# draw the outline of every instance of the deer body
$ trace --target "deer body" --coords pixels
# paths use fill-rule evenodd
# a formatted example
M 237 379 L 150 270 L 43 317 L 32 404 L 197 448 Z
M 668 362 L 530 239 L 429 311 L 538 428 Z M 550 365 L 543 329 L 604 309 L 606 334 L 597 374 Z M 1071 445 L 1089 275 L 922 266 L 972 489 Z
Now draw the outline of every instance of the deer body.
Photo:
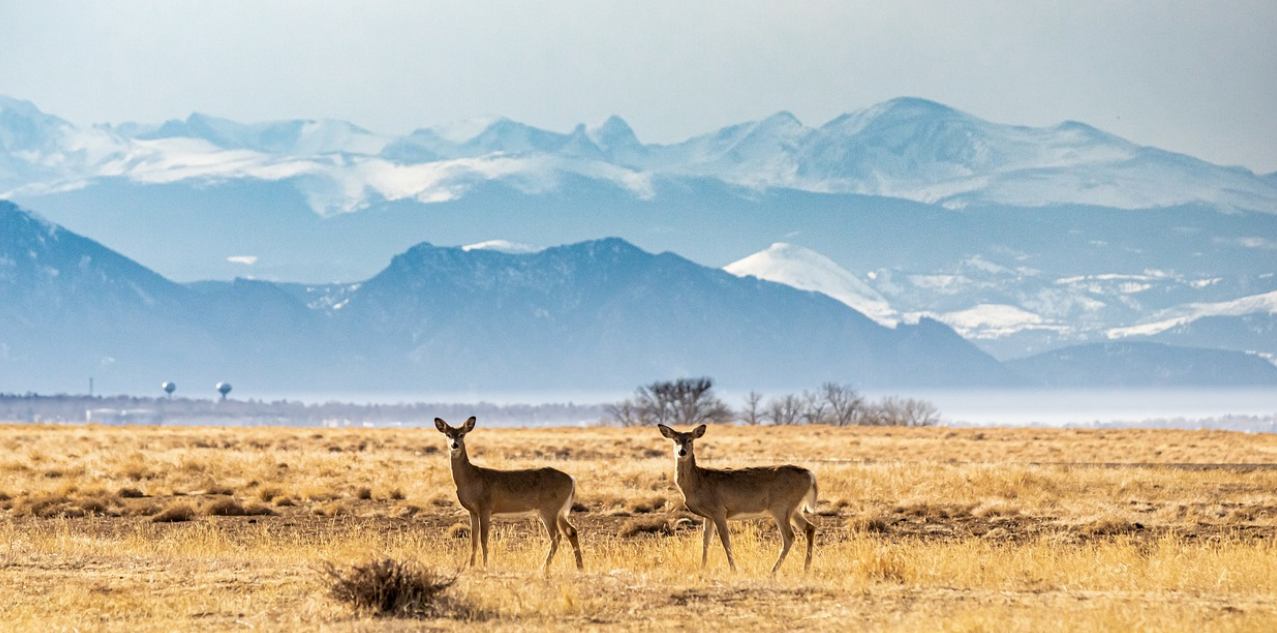
M 584 569 L 577 531 L 568 519 L 575 493 L 575 481 L 570 475 L 553 468 L 502 470 L 481 467 L 470 463 L 463 437 L 474 428 L 475 418 L 471 417 L 461 428 L 455 428 L 436 417 L 436 427 L 449 438 L 451 457 L 451 470 L 460 504 L 469 512 L 471 521 L 471 549 L 469 565 L 475 566 L 477 551 L 481 548 L 485 568 L 489 558 L 488 548 L 492 516 L 531 513 L 540 518 L 550 539 L 550 548 L 544 563 L 544 573 L 548 572 L 562 536 L 567 537 L 574 551 L 577 569 Z
M 660 424 L 661 433 L 675 442 L 676 464 L 675 480 L 690 511 L 704 518 L 703 531 L 702 568 L 707 564 L 708 548 L 714 530 L 718 533 L 731 569 L 736 569 L 727 526 L 727 520 L 771 517 L 775 521 L 782 538 L 782 547 L 771 573 L 777 571 L 787 556 L 795 539 L 794 526 L 805 532 L 807 547 L 804 569 L 809 569 L 814 551 L 815 526 L 803 513 L 803 508 L 814 511 L 817 499 L 816 478 L 810 470 L 792 465 L 730 469 L 713 469 L 700 467 L 696 462 L 692 441 L 705 433 L 704 424 L 689 433 L 681 433 Z

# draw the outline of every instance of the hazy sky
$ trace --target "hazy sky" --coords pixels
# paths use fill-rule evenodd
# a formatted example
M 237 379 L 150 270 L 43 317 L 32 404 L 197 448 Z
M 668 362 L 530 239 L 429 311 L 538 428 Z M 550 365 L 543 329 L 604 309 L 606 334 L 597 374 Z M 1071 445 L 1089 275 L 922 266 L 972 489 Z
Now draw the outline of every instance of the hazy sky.
M 578 121 L 597 123 L 614 112 L 628 119 L 644 141 L 666 141 L 787 109 L 812 126 L 842 113 L 901 95 L 928 97 L 995 121 L 1040 125 L 1076 118 L 1139 142 L 1268 172 L 1277 164 L 1277 2 L 1010 2 L 599 2 L 269 2 L 68 2 L 0 0 L 0 93 L 30 99 L 45 110 L 80 123 L 183 117 L 193 110 L 245 120 L 335 116 L 387 133 L 482 115 L 501 114 L 539 126 L 565 131 Z

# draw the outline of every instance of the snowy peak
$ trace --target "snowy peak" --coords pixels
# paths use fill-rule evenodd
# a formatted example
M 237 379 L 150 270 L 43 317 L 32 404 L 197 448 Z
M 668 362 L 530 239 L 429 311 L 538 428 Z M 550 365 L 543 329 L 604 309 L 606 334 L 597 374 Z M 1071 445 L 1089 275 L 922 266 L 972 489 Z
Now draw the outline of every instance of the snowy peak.
M 628 123 L 618 116 L 612 115 L 604 121 L 601 125 L 590 130 L 589 134 L 594 143 L 604 150 L 611 150 L 622 148 L 636 147 L 640 145 L 638 138 Z
M 30 102 L 0 95 L 0 152 L 12 152 L 50 149 L 51 144 L 72 127 L 67 121 L 45 113 Z
M 723 270 L 740 277 L 751 276 L 805 290 L 822 293 L 843 303 L 883 325 L 894 326 L 899 320 L 899 316 L 884 297 L 852 273 L 820 253 L 796 245 L 777 242 L 765 249 L 725 266 Z

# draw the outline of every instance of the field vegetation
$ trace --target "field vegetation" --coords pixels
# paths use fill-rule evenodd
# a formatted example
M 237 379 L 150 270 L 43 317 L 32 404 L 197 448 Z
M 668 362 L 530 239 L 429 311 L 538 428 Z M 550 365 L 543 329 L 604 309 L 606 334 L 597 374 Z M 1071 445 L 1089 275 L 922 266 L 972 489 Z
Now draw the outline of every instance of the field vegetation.
M 443 437 L 433 429 L 186 428 L 7 425 L 0 433 L 0 630 L 170 630 L 251 628 L 269 630 L 548 629 L 739 630 L 1036 631 L 1069 630 L 1272 631 L 1277 623 L 1277 436 L 1220 432 L 795 426 L 713 426 L 696 447 L 700 463 L 717 467 L 788 462 L 810 467 L 821 481 L 816 560 L 808 575 L 793 556 L 775 578 L 767 574 L 779 543 L 769 521 L 732 523 L 739 573 L 731 574 L 716 542 L 706 570 L 700 570 L 700 522 L 680 508 L 669 443 L 651 428 L 485 429 L 482 421 L 467 443 L 474 462 L 499 468 L 550 464 L 574 475 L 579 483 L 574 520 L 581 533 L 587 572 L 578 575 L 562 551 L 547 579 L 539 574 L 546 538 L 534 519 L 498 520 L 490 568 L 467 570 L 469 523 L 455 499 Z

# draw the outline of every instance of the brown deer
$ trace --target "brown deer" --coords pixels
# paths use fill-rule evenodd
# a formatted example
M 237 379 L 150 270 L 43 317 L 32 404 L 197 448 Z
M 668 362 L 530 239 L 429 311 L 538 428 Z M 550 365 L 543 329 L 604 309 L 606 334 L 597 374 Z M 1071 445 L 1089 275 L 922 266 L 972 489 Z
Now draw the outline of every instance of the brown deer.
M 684 497 L 686 506 L 691 512 L 704 518 L 703 529 L 702 568 L 706 566 L 712 525 L 717 531 L 732 571 L 736 570 L 727 523 L 728 519 L 749 519 L 769 516 L 775 520 L 783 541 L 779 556 L 772 569 L 774 575 L 787 556 L 795 539 L 795 533 L 790 523 L 804 531 L 807 543 L 804 571 L 809 570 L 812 561 L 816 527 L 803 513 L 803 506 L 808 511 L 814 511 L 817 501 L 817 484 L 815 476 L 810 470 L 791 465 L 729 469 L 702 468 L 696 464 L 693 442 L 705 434 L 707 427 L 703 424 L 688 432 L 679 432 L 661 423 L 659 429 L 662 435 L 674 442 L 676 463 L 675 480 Z
M 451 470 L 460 504 L 470 513 L 471 527 L 471 549 L 469 565 L 475 566 L 476 551 L 481 543 L 484 567 L 488 562 L 490 523 L 493 515 L 535 513 L 543 523 L 550 539 L 550 547 L 542 571 L 548 575 L 550 564 L 557 551 L 561 535 L 567 537 L 573 549 L 578 570 L 584 569 L 577 531 L 568 519 L 575 493 L 575 480 L 567 474 L 554 468 L 499 470 L 476 466 L 469 461 L 464 437 L 475 428 L 476 418 L 472 416 L 459 428 L 452 427 L 440 417 L 435 419 L 436 428 L 447 437 L 451 458 Z

